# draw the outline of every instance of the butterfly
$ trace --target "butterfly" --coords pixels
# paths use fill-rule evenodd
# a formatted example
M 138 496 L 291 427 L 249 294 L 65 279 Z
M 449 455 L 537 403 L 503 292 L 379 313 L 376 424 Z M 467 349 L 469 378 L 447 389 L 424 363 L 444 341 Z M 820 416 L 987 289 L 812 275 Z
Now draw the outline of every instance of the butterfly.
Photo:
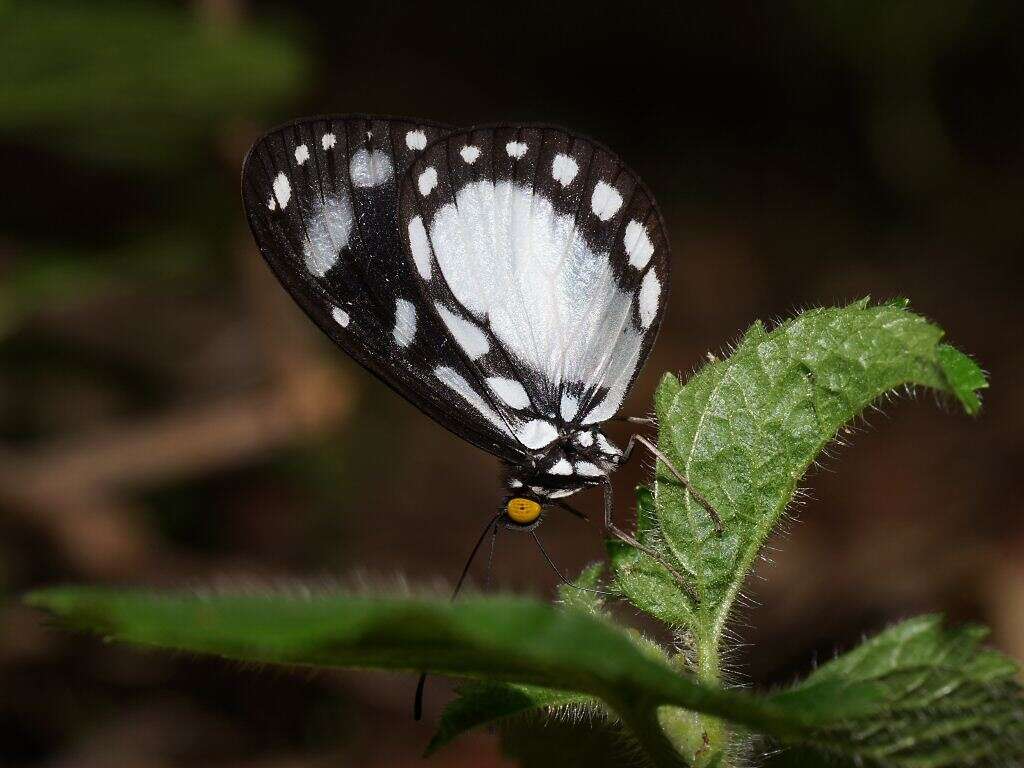
M 303 119 L 275 129 L 258 140 L 247 155 L 242 172 L 243 203 L 258 247 L 275 275 L 302 308 L 338 346 L 410 402 L 456 435 L 501 459 L 506 468 L 507 494 L 493 524 L 533 532 L 547 507 L 574 510 L 563 499 L 586 488 L 603 487 L 606 530 L 634 546 L 646 549 L 613 523 L 610 475 L 629 458 L 636 444 L 647 446 L 688 487 L 688 480 L 641 434 L 621 449 L 602 432 L 602 424 L 615 417 L 652 348 L 666 308 L 670 274 L 667 231 L 651 191 L 605 146 L 559 127 L 507 124 L 457 129 L 424 120 L 348 115 Z

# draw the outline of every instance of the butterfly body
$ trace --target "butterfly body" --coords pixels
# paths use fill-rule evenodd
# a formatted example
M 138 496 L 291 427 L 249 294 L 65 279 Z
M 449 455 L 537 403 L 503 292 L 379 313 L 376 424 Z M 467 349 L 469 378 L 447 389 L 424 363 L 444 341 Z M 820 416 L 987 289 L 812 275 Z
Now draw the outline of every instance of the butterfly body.
M 314 321 L 348 354 L 440 424 L 503 461 L 507 469 L 507 505 L 516 499 L 542 506 L 606 482 L 629 455 L 605 437 L 600 426 L 617 413 L 651 349 L 664 312 L 669 279 L 668 242 L 654 199 L 639 178 L 604 146 L 560 128 L 531 125 L 498 125 L 456 130 L 423 121 L 359 115 L 305 119 L 270 132 L 253 146 L 243 168 L 243 200 L 258 245 L 277 277 Z M 520 526 L 509 506 L 508 522 Z

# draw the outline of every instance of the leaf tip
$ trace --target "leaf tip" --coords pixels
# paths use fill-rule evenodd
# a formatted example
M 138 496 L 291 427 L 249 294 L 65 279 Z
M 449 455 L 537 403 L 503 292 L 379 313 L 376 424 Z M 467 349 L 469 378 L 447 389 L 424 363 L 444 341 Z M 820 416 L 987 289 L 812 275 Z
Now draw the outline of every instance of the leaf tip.
M 956 397 L 969 415 L 975 415 L 980 411 L 981 403 L 980 391 L 990 385 L 984 372 L 973 359 L 951 345 L 940 344 L 937 351 L 938 361 L 950 390 Z

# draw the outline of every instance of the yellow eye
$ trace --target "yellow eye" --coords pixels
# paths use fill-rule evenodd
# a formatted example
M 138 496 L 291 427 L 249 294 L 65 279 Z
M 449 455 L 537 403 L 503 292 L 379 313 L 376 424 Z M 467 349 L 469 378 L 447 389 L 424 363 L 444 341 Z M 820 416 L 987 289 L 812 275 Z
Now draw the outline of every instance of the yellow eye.
M 541 506 L 535 501 L 520 497 L 516 497 L 509 500 L 507 507 L 508 516 L 516 523 L 526 525 L 534 522 L 539 516 L 541 512 Z

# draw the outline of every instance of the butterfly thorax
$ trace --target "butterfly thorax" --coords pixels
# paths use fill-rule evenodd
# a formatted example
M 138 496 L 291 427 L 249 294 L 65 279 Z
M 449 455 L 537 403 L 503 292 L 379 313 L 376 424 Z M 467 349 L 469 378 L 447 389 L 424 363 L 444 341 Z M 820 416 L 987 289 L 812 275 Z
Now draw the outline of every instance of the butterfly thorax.
M 542 450 L 534 452 L 528 460 L 511 468 L 508 477 L 508 486 L 515 494 L 529 494 L 542 500 L 564 498 L 585 488 L 600 484 L 621 463 L 622 451 L 597 429 L 583 429 L 562 435 Z

